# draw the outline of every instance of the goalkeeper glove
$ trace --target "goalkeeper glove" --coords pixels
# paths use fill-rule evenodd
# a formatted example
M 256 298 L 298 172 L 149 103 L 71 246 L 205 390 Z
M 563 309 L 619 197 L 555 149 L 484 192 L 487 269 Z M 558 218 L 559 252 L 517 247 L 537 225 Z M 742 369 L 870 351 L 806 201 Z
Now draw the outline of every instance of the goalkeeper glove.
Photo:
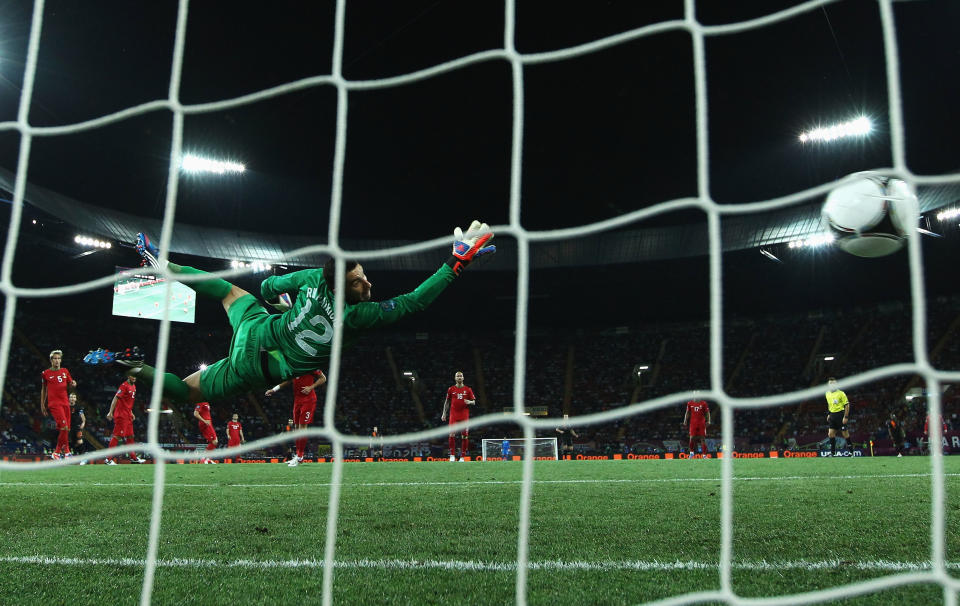
M 493 238 L 493 234 L 487 224 L 474 220 L 465 234 L 458 226 L 454 230 L 454 239 L 452 255 L 446 262 L 458 276 L 465 267 L 470 264 L 474 258 L 496 252 L 496 247 L 492 245 L 486 246 L 487 242 Z
M 288 293 L 279 293 L 277 302 L 269 302 L 270 305 L 282 313 L 288 310 L 292 307 L 292 304 L 290 296 Z

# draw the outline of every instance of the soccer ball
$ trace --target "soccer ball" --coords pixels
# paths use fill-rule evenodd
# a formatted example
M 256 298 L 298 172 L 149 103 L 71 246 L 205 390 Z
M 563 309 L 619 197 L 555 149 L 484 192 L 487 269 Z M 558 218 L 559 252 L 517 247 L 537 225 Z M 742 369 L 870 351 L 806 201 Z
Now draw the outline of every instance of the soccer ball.
M 919 205 L 916 193 L 912 187 L 900 179 L 886 177 L 873 173 L 864 173 L 855 180 L 836 187 L 828 195 L 822 207 L 821 218 L 823 225 L 834 235 L 837 246 L 848 253 L 862 257 L 878 257 L 888 255 L 902 248 L 908 232 L 917 227 L 919 216 Z

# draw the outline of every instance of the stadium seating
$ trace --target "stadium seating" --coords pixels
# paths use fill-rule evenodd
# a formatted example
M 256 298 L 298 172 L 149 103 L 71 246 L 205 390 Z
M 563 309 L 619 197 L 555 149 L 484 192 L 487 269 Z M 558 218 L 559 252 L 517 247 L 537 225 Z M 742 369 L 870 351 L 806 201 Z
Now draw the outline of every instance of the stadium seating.
M 375 425 L 382 436 L 438 426 L 445 393 L 455 371 L 462 370 L 478 395 L 477 413 L 494 413 L 513 407 L 514 346 L 512 332 L 472 334 L 454 330 L 415 332 L 402 327 L 367 337 L 345 353 L 335 422 L 341 431 L 368 436 Z M 527 345 L 525 406 L 546 408 L 551 416 L 578 415 L 621 407 L 628 403 L 709 386 L 709 326 L 702 322 L 638 325 L 614 330 L 565 332 L 531 329 Z M 724 325 L 724 387 L 731 396 L 744 397 L 783 393 L 823 384 L 828 376 L 847 377 L 868 369 L 912 360 L 912 318 L 908 306 L 893 304 L 808 314 L 729 319 Z M 43 453 L 51 448 L 54 435 L 51 420 L 39 417 L 39 374 L 51 349 L 65 350 L 64 364 L 76 378 L 89 434 L 101 444 L 108 442 L 112 425 L 104 418 L 121 376 L 83 365 L 79 360 L 91 346 L 137 344 L 149 353 L 156 349 L 156 325 L 119 318 L 108 325 L 113 334 L 103 335 L 103 327 L 64 316 L 18 311 L 0 414 L 0 447 L 3 453 Z M 734 416 L 738 450 L 813 446 L 827 435 L 823 398 L 778 407 L 736 410 Z M 924 400 L 906 401 L 903 396 L 916 381 L 906 375 L 847 389 L 853 403 L 852 438 L 855 443 L 873 441 L 880 449 L 889 446 L 884 423 L 892 411 L 905 422 L 909 442 L 916 443 L 926 414 Z M 657 452 L 664 448 L 664 440 L 685 442 L 682 406 L 674 406 L 607 424 L 579 428 L 576 449 L 585 454 Z M 239 413 L 247 440 L 285 430 L 292 406 L 292 390 L 288 388 L 267 399 L 257 392 L 213 405 L 214 422 L 220 434 L 232 414 Z M 168 370 L 184 377 L 228 350 L 230 328 L 173 325 Z M 960 339 L 950 338 L 960 315 L 960 298 L 941 298 L 931 302 L 927 324 L 928 347 L 938 368 L 960 368 Z M 161 442 L 175 446 L 200 442 L 190 406 L 174 406 L 175 413 L 161 422 Z M 944 394 L 945 417 L 952 427 L 959 428 L 960 397 L 953 388 Z M 135 435 L 145 440 L 147 390 L 140 388 Z M 475 430 L 475 437 L 520 435 L 511 425 Z M 638 381 L 633 368 L 639 363 L 651 366 Z M 710 435 L 718 436 L 720 416 L 716 408 Z M 402 372 L 414 371 L 418 381 L 410 381 Z M 283 456 L 285 447 L 262 455 Z M 446 441 L 431 445 L 440 455 Z

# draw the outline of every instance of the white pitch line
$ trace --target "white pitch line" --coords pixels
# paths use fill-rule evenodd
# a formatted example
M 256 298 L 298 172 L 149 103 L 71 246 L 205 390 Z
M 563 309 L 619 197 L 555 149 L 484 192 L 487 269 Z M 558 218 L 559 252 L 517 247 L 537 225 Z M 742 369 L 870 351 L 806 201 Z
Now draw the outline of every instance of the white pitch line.
M 851 561 L 831 559 L 827 560 L 750 561 L 734 562 L 733 567 L 739 570 L 780 572 L 784 570 L 818 571 L 823 570 L 850 570 L 896 572 L 926 571 L 933 570 L 930 562 L 911 562 L 884 560 L 867 560 Z M 643 560 L 576 561 L 543 560 L 528 562 L 529 570 L 556 571 L 668 571 L 718 570 L 720 566 L 718 562 Z M 511 572 L 517 569 L 517 562 L 497 562 L 440 560 L 359 559 L 335 562 L 335 567 L 344 569 L 415 570 L 432 569 L 441 570 Z M 319 568 L 324 566 L 324 560 L 308 559 L 274 560 L 221 560 L 174 558 L 157 560 L 157 566 L 168 568 L 214 568 L 271 569 Z M 75 558 L 34 555 L 30 556 L 1 556 L 0 563 L 36 565 L 134 567 L 146 566 L 146 560 L 133 558 Z M 960 562 L 949 562 L 946 567 L 960 570 Z
M 544 480 L 533 480 L 533 483 L 542 485 L 559 484 L 625 484 L 703 482 L 721 482 L 721 477 L 701 478 L 658 478 L 612 479 Z M 343 483 L 343 487 L 399 487 L 521 485 L 523 480 L 490 480 L 484 481 L 410 482 L 385 482 Z M 766 477 L 735 477 L 733 481 L 843 480 L 865 480 L 899 478 L 922 478 L 931 477 L 929 473 L 911 474 L 847 475 L 829 476 L 788 476 Z M 174 483 L 166 482 L 165 487 L 203 488 L 207 487 L 230 488 L 275 488 L 330 487 L 331 483 L 312 483 L 308 482 L 275 484 L 203 483 Z M 153 483 L 97 482 L 0 482 L 1 486 L 75 487 L 73 486 L 124 487 L 152 487 Z M 959 477 L 960 473 L 946 473 L 945 477 Z

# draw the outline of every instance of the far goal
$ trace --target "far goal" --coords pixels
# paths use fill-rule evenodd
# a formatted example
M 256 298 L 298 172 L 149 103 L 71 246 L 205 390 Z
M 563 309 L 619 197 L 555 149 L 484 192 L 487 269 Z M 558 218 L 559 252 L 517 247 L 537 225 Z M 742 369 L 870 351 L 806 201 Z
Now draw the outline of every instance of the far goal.
M 557 438 L 516 438 L 512 439 L 482 439 L 482 461 L 520 460 L 524 458 L 527 448 L 533 448 L 533 460 L 558 460 Z

